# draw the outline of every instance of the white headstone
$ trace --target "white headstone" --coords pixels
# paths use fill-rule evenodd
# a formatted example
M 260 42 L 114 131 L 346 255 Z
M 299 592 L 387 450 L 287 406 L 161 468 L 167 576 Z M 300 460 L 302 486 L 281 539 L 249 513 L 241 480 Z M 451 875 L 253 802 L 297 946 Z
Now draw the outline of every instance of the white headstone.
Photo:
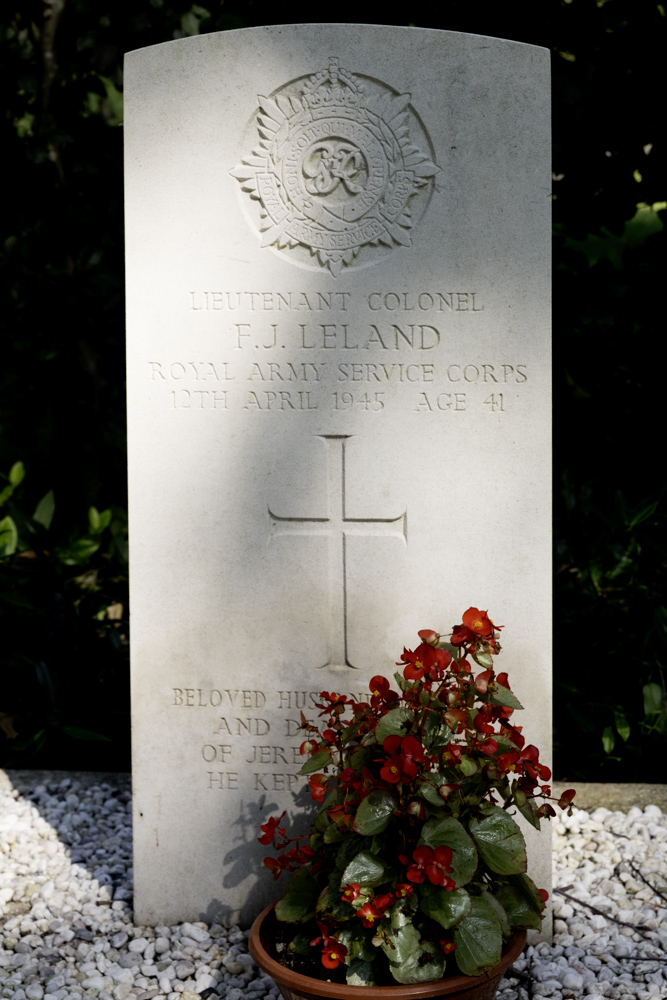
M 515 42 L 443 31 L 363 25 L 317 24 L 246 29 L 183 39 L 128 54 L 125 93 L 133 737 L 135 812 L 135 914 L 141 924 L 199 918 L 247 922 L 278 892 L 260 861 L 267 852 L 255 839 L 266 816 L 310 801 L 298 754 L 300 708 L 310 714 L 321 690 L 364 695 L 373 673 L 391 675 L 404 644 L 415 646 L 420 627 L 447 631 L 471 604 L 487 610 L 505 628 L 502 664 L 524 705 L 525 735 L 548 753 L 550 746 L 550 249 L 549 58 L 547 50 Z M 549 885 L 549 832 L 530 841 L 532 871 L 539 885 Z

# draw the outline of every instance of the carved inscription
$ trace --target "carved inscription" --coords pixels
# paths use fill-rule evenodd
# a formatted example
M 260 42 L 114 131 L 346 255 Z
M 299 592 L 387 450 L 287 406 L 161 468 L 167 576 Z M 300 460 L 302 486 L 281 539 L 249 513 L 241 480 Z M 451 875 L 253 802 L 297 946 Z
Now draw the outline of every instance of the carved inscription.
M 188 311 L 202 317 L 219 315 L 220 354 L 148 360 L 147 379 L 164 390 L 159 394 L 169 410 L 217 412 L 223 420 L 226 413 L 354 412 L 380 415 L 397 410 L 443 417 L 472 411 L 499 416 L 514 408 L 520 399 L 520 388 L 529 381 L 528 365 L 514 358 L 481 356 L 475 349 L 474 326 L 486 308 L 481 292 L 470 290 L 374 291 L 369 292 L 276 290 L 190 291 L 187 300 Z
M 197 719 L 196 728 L 201 734 L 201 741 L 193 753 L 201 762 L 202 780 L 206 788 L 214 791 L 271 792 L 296 791 L 306 779 L 297 773 L 305 759 L 298 751 L 304 735 L 299 730 L 301 710 L 312 720 L 319 713 L 320 690 L 279 690 L 195 688 L 183 686 L 171 688 L 169 701 L 172 711 L 191 712 Z M 368 700 L 368 691 L 341 692 L 358 701 Z
M 410 106 L 410 94 L 400 95 L 382 82 L 346 71 L 333 56 L 325 69 L 286 84 L 269 97 L 258 96 L 258 114 L 244 139 L 244 158 L 230 173 L 239 181 L 241 201 L 261 239 L 261 247 L 270 247 L 300 267 L 318 264 L 336 277 L 356 261 L 370 264 L 397 246 L 411 246 L 411 229 L 426 209 L 434 175 L 439 169 L 433 161 L 432 147 L 423 125 Z

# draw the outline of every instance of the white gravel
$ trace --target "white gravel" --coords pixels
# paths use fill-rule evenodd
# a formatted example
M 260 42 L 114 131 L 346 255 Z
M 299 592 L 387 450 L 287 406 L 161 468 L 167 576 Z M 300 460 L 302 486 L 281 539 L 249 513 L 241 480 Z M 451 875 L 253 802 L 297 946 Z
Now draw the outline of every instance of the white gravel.
M 598 993 L 609 998 L 636 997 L 640 1000 L 667 996 L 667 816 L 654 804 L 642 810 L 633 806 L 628 813 L 599 808 L 591 813 L 575 809 L 571 817 L 564 815 L 553 822 L 554 944 L 550 946 L 543 943 L 526 949 L 501 983 L 498 1000 L 525 1000 L 530 997 L 572 998 Z
M 134 926 L 132 916 L 131 821 L 129 792 L 105 783 L 86 785 L 68 778 L 56 784 L 43 784 L 23 793 L 0 788 L 0 1000 L 199 1000 L 200 996 L 230 1000 L 257 1000 L 279 996 L 276 984 L 257 969 L 247 951 L 247 932 L 236 927 L 229 929 L 200 922 L 154 927 Z M 573 998 L 597 993 L 613 999 L 629 996 L 643 1000 L 667 996 L 667 817 L 653 805 L 626 813 L 598 809 L 590 814 L 581 810 L 554 822 L 554 945 L 529 946 L 501 983 L 498 1000 L 528 1000 L 532 997 Z

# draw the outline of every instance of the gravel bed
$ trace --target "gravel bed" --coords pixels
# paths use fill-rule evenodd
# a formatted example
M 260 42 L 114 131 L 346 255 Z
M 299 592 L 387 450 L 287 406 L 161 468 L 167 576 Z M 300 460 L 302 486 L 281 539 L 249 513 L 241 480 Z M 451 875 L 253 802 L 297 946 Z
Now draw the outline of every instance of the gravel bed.
M 66 778 L 55 783 L 45 782 L 21 794 L 13 789 L 0 789 L 0 1000 L 200 1000 L 257 1000 L 279 996 L 277 985 L 257 969 L 247 951 L 247 931 L 199 922 L 153 927 L 134 926 L 132 909 L 131 806 L 129 791 L 101 781 L 92 784 Z M 501 983 L 498 1000 L 528 1000 L 533 997 L 573 998 L 597 993 L 613 999 L 629 996 L 643 1000 L 667 996 L 667 816 L 655 805 L 622 813 L 600 808 L 591 813 L 578 810 L 554 823 L 554 944 L 529 946 Z

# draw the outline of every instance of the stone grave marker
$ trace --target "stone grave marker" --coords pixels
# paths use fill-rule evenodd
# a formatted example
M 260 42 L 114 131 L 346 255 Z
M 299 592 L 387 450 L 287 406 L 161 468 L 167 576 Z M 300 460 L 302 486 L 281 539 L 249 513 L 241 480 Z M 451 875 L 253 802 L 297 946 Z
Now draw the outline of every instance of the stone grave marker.
M 125 87 L 128 381 L 136 919 L 142 923 L 203 919 L 246 923 L 279 892 L 260 863 L 259 823 L 286 807 L 292 816 L 310 801 L 305 779 L 297 777 L 300 709 L 313 716 L 322 689 L 365 697 L 373 673 L 391 675 L 404 644 L 414 646 L 420 627 L 448 630 L 470 604 L 486 609 L 506 628 L 502 663 L 524 705 L 525 735 L 548 751 L 550 744 L 550 192 L 548 51 L 525 44 L 452 32 L 368 25 L 312 24 L 245 29 L 178 40 L 127 54 Z M 528 842 L 537 884 L 549 886 L 549 832 Z

